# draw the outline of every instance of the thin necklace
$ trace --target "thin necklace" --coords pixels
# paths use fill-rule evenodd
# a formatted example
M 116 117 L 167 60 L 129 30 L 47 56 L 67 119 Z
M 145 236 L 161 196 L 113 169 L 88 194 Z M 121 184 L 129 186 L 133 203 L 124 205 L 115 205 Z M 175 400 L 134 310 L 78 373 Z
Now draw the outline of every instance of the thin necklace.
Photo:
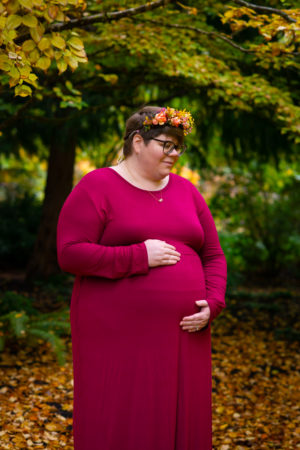
M 148 190 L 146 190 L 156 201 L 161 202 L 163 201 L 162 192 L 162 190 L 158 191 L 159 193 L 160 191 L 160 198 L 157 198 L 153 193 Z M 131 178 L 135 179 L 134 178 L 131 172 L 127 166 L 126 164 L 125 167 L 131 177 Z
M 159 201 L 157 202 L 161 202 L 163 201 L 162 192 L 161 190 L 160 192 L 161 196 L 162 197 L 158 198 L 153 194 L 151 193 L 153 192 L 147 191 L 154 199 L 155 197 L 155 200 Z

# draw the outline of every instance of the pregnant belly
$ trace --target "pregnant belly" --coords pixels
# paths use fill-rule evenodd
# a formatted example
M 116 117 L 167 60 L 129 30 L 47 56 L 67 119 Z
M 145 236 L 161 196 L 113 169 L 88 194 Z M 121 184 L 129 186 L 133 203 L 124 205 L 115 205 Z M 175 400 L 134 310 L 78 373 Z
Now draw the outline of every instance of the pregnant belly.
M 180 261 L 172 265 L 150 268 L 148 273 L 144 275 L 137 275 L 117 280 L 111 280 L 94 277 L 86 277 L 82 279 L 79 291 L 78 300 L 72 300 L 71 311 L 76 309 L 81 319 L 85 316 L 88 321 L 95 319 L 99 323 L 107 323 L 107 317 L 113 317 L 117 328 L 129 321 L 141 324 L 146 323 L 148 327 L 152 321 L 153 325 L 159 322 L 164 323 L 171 321 L 178 322 L 183 316 L 193 314 L 200 311 L 194 301 L 206 298 L 205 279 L 201 260 L 198 254 L 190 247 L 182 245 L 175 248 L 181 253 Z

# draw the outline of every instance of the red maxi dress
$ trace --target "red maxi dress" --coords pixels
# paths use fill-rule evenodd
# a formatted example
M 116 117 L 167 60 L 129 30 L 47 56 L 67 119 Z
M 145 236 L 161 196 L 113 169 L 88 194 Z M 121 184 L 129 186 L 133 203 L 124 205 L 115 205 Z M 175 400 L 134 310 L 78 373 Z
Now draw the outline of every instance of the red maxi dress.
M 225 306 L 226 262 L 211 214 L 202 196 L 190 181 L 171 172 L 168 183 L 161 192 L 144 190 L 132 185 L 113 169 L 108 167 L 94 170 L 83 177 L 66 199 L 59 216 L 57 232 L 58 261 L 62 270 L 76 275 L 72 294 L 70 314 L 73 358 L 74 396 L 73 430 L 75 450 L 210 450 L 212 446 L 211 362 L 211 335 L 210 324 Z M 174 245 L 181 254 L 181 260 L 174 265 L 149 268 L 145 243 L 146 239 L 158 239 Z M 209 324 L 198 332 L 183 331 L 179 324 L 182 318 L 200 311 L 195 300 L 207 299 L 211 313 Z M 163 202 L 158 201 L 162 194 Z

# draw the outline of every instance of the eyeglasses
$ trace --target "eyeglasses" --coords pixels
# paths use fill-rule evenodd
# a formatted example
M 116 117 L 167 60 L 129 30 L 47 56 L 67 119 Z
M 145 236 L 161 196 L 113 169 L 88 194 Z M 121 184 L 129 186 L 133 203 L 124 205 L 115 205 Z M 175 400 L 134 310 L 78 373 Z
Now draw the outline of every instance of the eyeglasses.
M 163 150 L 164 154 L 169 155 L 171 154 L 174 149 L 175 149 L 178 155 L 179 156 L 180 156 L 186 151 L 187 147 L 184 143 L 182 146 L 179 146 L 175 144 L 171 141 L 165 140 L 161 140 L 156 138 L 152 138 L 150 139 L 155 140 L 163 143 Z

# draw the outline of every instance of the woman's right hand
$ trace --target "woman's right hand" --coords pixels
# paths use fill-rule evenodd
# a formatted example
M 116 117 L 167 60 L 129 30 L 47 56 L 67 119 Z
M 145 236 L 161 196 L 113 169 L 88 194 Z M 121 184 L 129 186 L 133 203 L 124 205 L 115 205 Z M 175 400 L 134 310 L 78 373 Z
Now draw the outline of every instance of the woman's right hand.
M 149 267 L 154 267 L 164 265 L 172 265 L 177 263 L 180 259 L 180 253 L 176 251 L 176 248 L 172 245 L 169 244 L 164 241 L 155 239 L 149 239 L 144 242 L 146 246 L 148 254 L 148 259 Z

